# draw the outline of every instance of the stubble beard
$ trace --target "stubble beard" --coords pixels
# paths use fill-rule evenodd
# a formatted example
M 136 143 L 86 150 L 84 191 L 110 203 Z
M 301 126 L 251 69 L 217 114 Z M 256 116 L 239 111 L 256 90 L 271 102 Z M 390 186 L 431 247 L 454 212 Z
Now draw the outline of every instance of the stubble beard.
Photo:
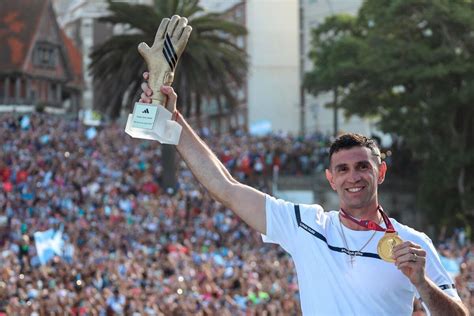
M 344 200 L 342 201 L 344 202 L 343 207 L 345 211 L 347 207 L 347 210 L 367 210 L 367 208 L 375 201 L 376 203 L 377 199 L 376 192 L 372 192 L 370 195 L 368 194 L 356 199 L 356 198 L 348 196 L 346 196 L 349 195 L 344 189 L 343 196 Z

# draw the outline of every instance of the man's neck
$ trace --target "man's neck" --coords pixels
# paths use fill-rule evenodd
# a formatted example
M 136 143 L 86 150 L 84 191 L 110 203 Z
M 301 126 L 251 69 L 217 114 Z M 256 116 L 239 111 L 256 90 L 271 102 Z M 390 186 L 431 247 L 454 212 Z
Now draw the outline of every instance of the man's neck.
M 353 217 L 358 220 L 370 220 L 376 223 L 381 223 L 382 217 L 378 209 L 378 204 L 374 207 L 370 207 L 363 209 L 350 209 L 342 208 L 345 213 Z M 343 225 L 351 230 L 364 231 L 369 229 L 359 225 L 351 220 L 340 215 L 339 216 L 340 220 Z

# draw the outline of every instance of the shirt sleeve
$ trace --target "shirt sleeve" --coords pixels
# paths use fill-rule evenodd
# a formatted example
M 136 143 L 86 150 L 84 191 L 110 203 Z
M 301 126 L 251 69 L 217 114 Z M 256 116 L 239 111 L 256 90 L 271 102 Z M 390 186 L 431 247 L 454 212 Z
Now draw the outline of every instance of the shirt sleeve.
M 267 243 L 274 243 L 278 244 L 291 254 L 296 242 L 298 225 L 296 218 L 294 204 L 283 200 L 272 197 L 268 195 L 266 197 L 266 235 L 261 234 L 263 241 Z
M 420 243 L 422 247 L 427 253 L 426 260 L 426 275 L 442 290 L 448 295 L 458 300 L 461 300 L 455 288 L 454 283 L 452 279 L 442 265 L 438 254 L 430 238 L 426 234 L 422 234 L 421 238 Z M 417 292 L 417 297 L 420 297 L 419 293 Z

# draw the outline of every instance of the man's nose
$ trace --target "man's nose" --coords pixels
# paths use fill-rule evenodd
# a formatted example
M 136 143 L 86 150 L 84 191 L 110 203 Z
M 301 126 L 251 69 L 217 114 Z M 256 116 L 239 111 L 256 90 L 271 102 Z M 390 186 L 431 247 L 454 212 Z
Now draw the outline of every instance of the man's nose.
M 356 170 L 352 170 L 351 172 L 350 170 L 349 180 L 353 182 L 359 182 L 357 181 L 361 180 L 361 176 L 359 172 Z

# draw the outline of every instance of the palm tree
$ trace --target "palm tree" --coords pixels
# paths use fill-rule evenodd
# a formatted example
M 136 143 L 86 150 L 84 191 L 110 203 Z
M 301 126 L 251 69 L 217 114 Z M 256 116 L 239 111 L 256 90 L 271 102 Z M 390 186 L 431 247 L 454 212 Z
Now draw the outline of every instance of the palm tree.
M 137 47 L 140 42 L 146 42 L 151 45 L 159 25 L 162 19 L 177 14 L 188 18 L 189 23 L 194 29 L 178 64 L 173 85 L 180 97 L 179 108 L 188 118 L 193 108 L 199 125 L 202 106 L 203 100 L 213 98 L 218 101 L 220 110 L 223 101 L 231 108 L 237 104 L 237 92 L 243 85 L 247 70 L 247 56 L 244 50 L 234 43 L 234 39 L 247 33 L 244 26 L 224 19 L 219 13 L 205 13 L 196 0 L 155 0 L 153 6 L 141 5 L 134 5 L 122 2 L 108 0 L 110 15 L 99 19 L 101 21 L 125 27 L 124 34 L 112 37 L 101 45 L 95 48 L 91 55 L 92 62 L 90 67 L 98 94 L 95 108 L 113 119 L 119 116 L 124 105 L 131 110 L 134 103 L 139 97 L 142 74 L 146 69 L 146 64 L 137 51 Z M 163 186 L 174 188 L 176 183 L 176 164 L 174 147 L 163 145 Z
M 99 19 L 100 21 L 126 27 L 125 34 L 114 36 L 93 50 L 91 57 L 92 61 L 90 68 L 97 88 L 100 92 L 95 108 L 113 118 L 117 118 L 120 114 L 123 105 L 132 108 L 133 104 L 138 98 L 141 81 L 141 75 L 146 69 L 146 65 L 137 51 L 137 47 L 140 42 L 152 43 L 161 20 L 174 14 L 187 17 L 193 30 L 187 46 L 179 61 L 173 86 L 178 93 L 183 112 L 189 116 L 194 105 L 197 117 L 201 113 L 200 106 L 205 98 L 223 99 L 231 106 L 236 104 L 236 89 L 243 86 L 247 69 L 247 57 L 245 51 L 234 43 L 232 39 L 247 34 L 244 26 L 230 21 L 224 20 L 220 14 L 204 12 L 203 8 L 198 5 L 198 0 L 155 0 L 153 6 L 141 5 L 134 5 L 122 2 L 108 0 L 110 15 Z

